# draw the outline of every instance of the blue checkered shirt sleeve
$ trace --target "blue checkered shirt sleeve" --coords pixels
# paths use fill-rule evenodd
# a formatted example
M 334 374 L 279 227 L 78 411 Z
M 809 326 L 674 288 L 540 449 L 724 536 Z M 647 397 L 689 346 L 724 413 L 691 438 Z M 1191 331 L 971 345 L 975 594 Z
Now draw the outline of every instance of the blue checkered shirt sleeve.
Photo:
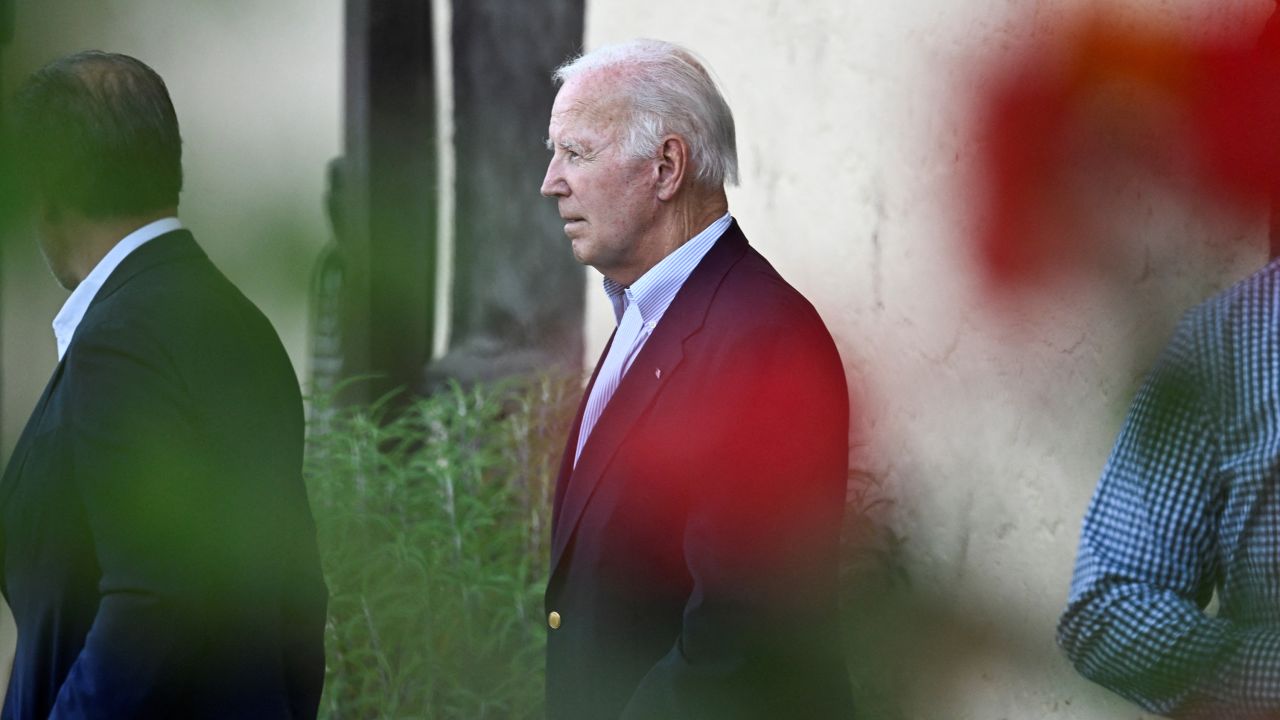
M 1280 576 L 1280 504 L 1276 500 L 1274 436 L 1276 388 L 1275 282 L 1270 275 L 1189 313 L 1136 396 L 1086 513 L 1068 605 L 1058 627 L 1058 642 L 1080 673 L 1154 712 L 1175 717 L 1216 719 L 1280 717 Z M 1221 608 L 1215 615 L 1206 611 L 1216 589 Z

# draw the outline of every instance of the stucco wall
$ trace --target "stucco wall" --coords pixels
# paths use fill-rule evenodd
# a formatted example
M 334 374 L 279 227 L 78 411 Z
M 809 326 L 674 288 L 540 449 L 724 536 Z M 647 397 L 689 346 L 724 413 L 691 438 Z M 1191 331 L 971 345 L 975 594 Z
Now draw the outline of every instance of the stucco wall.
M 1139 710 L 1080 679 L 1053 645 L 1054 628 L 1065 599 L 1083 511 L 1136 386 L 1182 310 L 1262 264 L 1265 251 L 1264 218 L 1229 219 L 1206 204 L 1193 204 L 1142 179 L 1120 180 L 1114 190 L 1130 210 L 1116 227 L 1118 286 L 1064 287 L 998 312 L 985 304 L 961 240 L 965 231 L 963 179 L 976 150 L 965 134 L 965 107 L 974 86 L 970 59 L 980 53 L 999 57 L 1024 38 L 1010 14 L 1019 8 L 1049 20 L 1085 3 L 924 0 L 910 3 L 650 0 L 592 0 L 588 13 L 587 47 L 641 35 L 675 40 L 702 54 L 721 79 L 738 124 L 743 185 L 730 194 L 731 209 L 754 244 L 816 305 L 838 340 L 861 411 L 863 448 L 854 463 L 880 482 L 893 505 L 884 522 L 901 543 L 881 545 L 878 558 L 892 570 L 851 600 L 850 660 L 867 717 L 962 720 L 1103 719 L 1144 717 Z M 1265 17 L 1274 5 L 1264 0 L 1119 2 L 1141 22 L 1163 21 L 1197 28 L 1233 9 Z M 610 313 L 594 272 L 589 279 L 589 364 L 611 331 Z
M 859 467 L 881 482 L 893 504 L 884 521 L 899 541 L 877 556 L 893 569 L 854 600 L 849 657 L 867 717 L 966 720 L 1143 718 L 1139 711 L 1078 679 L 1052 645 L 1053 625 L 1064 601 L 1081 515 L 1131 395 L 1180 311 L 1262 263 L 1263 221 L 1228 220 L 1136 181 L 1117 188 L 1134 211 L 1116 234 L 1133 244 L 1115 265 L 1131 282 L 1120 289 L 1067 288 L 999 315 L 983 304 L 961 244 L 963 192 L 956 188 L 975 152 L 963 133 L 968 60 L 976 52 L 1004 53 L 1018 35 L 1009 13 L 1028 4 L 1002 0 L 918 0 L 912 3 L 755 0 L 591 0 L 588 10 L 587 46 L 643 35 L 680 41 L 702 54 L 720 76 L 737 117 L 744 183 L 731 193 L 731 206 L 752 241 L 814 302 L 837 337 L 860 409 Z M 18 0 L 18 39 L 3 58 L 7 85 L 51 57 L 89 45 L 130 52 L 150 62 L 168 81 L 185 131 L 187 182 L 182 214 L 214 259 L 271 317 L 301 370 L 304 357 L 305 285 L 312 259 L 327 235 L 320 204 L 325 163 L 340 148 L 341 4 L 338 0 L 198 3 Z M 55 360 L 48 323 L 65 297 L 44 271 L 32 241 L 7 245 L 0 279 L 3 379 L 0 409 L 0 459 L 7 455 Z M 1267 0 L 1111 0 L 1169 22 L 1197 25 L 1230 8 L 1267 14 Z M 589 281 L 588 363 L 610 332 L 609 309 L 593 273 Z M 1046 0 L 1032 4 L 1040 16 L 1052 16 L 1084 3 Z

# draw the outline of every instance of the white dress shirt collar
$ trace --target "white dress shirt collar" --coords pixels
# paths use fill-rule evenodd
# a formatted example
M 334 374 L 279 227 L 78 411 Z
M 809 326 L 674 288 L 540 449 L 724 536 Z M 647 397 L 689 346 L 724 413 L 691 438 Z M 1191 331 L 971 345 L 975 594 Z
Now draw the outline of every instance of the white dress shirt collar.
M 127 256 L 147 242 L 168 233 L 182 229 L 182 223 L 175 217 L 169 217 L 147 224 L 121 239 L 79 284 L 71 294 L 53 321 L 52 326 L 56 338 L 59 362 L 64 356 L 76 330 L 89 306 L 109 276 Z
M 726 213 L 663 259 L 639 278 L 628 288 L 606 277 L 603 280 L 604 288 L 612 303 L 616 318 L 619 323 L 627 307 L 634 302 L 640 311 L 642 318 L 651 329 L 655 326 L 687 279 L 705 255 L 729 227 L 733 219 L 731 213 Z

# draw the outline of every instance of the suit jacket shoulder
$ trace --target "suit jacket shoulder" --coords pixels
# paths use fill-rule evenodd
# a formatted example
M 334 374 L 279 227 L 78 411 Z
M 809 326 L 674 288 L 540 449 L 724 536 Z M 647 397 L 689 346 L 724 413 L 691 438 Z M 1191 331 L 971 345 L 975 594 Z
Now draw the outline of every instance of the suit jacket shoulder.
M 741 254 L 724 273 L 708 306 L 701 334 L 707 335 L 697 346 L 701 353 L 700 363 L 727 354 L 727 359 L 741 371 L 743 365 L 774 360 L 780 352 L 802 355 L 818 362 L 813 364 L 814 380 L 828 385 L 834 390 L 845 385 L 843 365 L 833 339 L 821 317 L 810 301 L 785 279 L 761 254 L 748 244 L 735 224 L 723 239 L 729 246 L 741 246 Z
M 265 317 L 216 269 L 185 230 L 155 238 L 125 257 L 94 297 L 36 411 L 5 480 L 2 513 L 5 586 L 20 638 L 5 707 L 5 718 L 113 716 L 117 717 L 314 717 L 322 681 L 325 596 L 312 522 L 302 479 L 303 415 L 296 376 L 281 343 Z

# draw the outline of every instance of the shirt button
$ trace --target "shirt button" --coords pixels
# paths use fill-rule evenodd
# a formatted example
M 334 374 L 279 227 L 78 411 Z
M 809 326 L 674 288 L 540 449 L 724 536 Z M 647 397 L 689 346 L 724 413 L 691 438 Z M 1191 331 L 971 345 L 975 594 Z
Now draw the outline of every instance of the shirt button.
M 553 630 L 558 629 L 561 625 L 561 617 L 559 613 L 555 611 L 551 611 L 548 616 L 548 625 Z

